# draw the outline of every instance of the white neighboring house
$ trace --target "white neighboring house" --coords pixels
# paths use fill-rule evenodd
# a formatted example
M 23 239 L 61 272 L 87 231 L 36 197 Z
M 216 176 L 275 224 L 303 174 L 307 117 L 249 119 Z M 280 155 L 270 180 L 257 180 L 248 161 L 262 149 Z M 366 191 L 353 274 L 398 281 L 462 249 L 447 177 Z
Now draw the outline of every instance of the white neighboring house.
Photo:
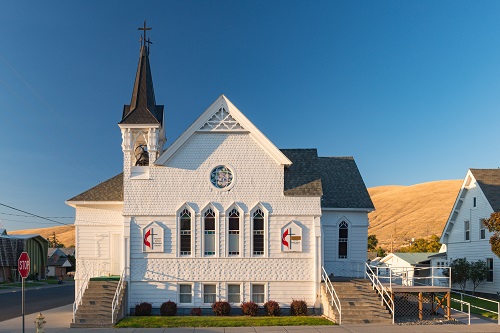
M 368 212 L 374 208 L 353 157 L 318 157 L 316 149 L 279 149 L 263 134 L 223 95 L 219 96 L 179 138 L 164 149 L 166 141 L 163 106 L 156 104 L 149 62 L 149 50 L 143 44 L 130 105 L 123 108 L 121 127 L 124 172 L 66 201 L 76 209 L 76 292 L 85 276 L 120 275 L 123 271 L 128 284 L 128 310 L 143 301 L 151 302 L 156 308 L 169 299 L 176 302 L 179 308 L 208 307 L 216 300 L 226 300 L 238 306 L 242 302 L 251 300 L 260 304 L 273 299 L 286 308 L 293 299 L 305 299 L 310 307 L 320 307 L 321 266 L 336 276 L 350 274 L 358 267 L 363 274 L 367 246 Z
M 483 224 L 484 219 L 489 218 L 492 212 L 500 212 L 500 169 L 469 169 L 463 183 L 439 241 L 446 246 L 448 264 L 455 259 L 464 258 L 469 261 L 482 260 L 486 262 L 489 269 L 487 281 L 476 288 L 476 292 L 495 294 L 500 290 L 500 259 L 492 252 L 489 242 L 491 235 Z M 465 290 L 473 291 L 473 286 L 469 282 Z
M 433 282 L 440 283 L 440 279 L 432 281 L 431 277 L 439 277 L 443 276 L 441 270 L 435 269 L 428 269 L 431 265 L 431 257 L 439 253 L 390 253 L 380 260 L 377 267 L 379 276 L 382 282 L 388 282 L 391 278 L 393 284 L 408 286 L 421 285 L 432 285 Z

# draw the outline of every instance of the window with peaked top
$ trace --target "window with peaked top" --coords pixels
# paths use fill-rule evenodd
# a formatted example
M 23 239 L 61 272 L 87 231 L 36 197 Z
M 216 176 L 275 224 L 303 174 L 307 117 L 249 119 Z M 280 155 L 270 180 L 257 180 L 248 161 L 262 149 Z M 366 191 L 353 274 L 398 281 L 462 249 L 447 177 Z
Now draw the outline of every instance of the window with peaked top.
M 216 219 L 215 214 L 212 209 L 208 209 L 204 214 L 204 256 L 212 256 L 216 254 L 215 250 L 216 246 L 216 236 L 215 221 Z
M 181 256 L 186 255 L 191 255 L 191 212 L 186 208 L 180 212 L 180 254 Z
M 229 224 L 228 229 L 228 256 L 238 256 L 240 253 L 239 249 L 240 247 L 240 215 L 237 209 L 233 208 L 229 213 L 228 224 Z
M 348 226 L 347 222 L 343 221 L 339 224 L 339 229 L 338 250 L 338 258 L 341 259 L 346 259 L 348 256 Z
M 257 209 L 253 214 L 253 255 L 264 255 L 264 244 L 265 240 L 264 223 L 264 214 L 261 209 Z

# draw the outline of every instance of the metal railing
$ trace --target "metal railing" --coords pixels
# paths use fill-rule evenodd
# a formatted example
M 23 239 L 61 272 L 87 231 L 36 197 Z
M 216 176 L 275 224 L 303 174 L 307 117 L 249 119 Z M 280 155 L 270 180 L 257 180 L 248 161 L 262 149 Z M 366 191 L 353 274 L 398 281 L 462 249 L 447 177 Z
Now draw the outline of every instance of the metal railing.
M 337 277 L 364 278 L 365 272 L 364 273 L 365 265 L 365 261 L 357 262 L 359 261 L 341 260 L 333 260 L 335 261 L 326 262 L 324 265 L 328 271 L 333 273 Z
M 392 315 L 392 325 L 395 321 L 395 309 L 394 302 L 392 298 L 385 288 L 382 283 L 379 279 L 378 275 L 373 272 L 372 267 L 365 263 L 365 273 L 369 280 L 371 281 L 373 289 L 378 291 L 377 292 L 381 298 L 381 306 L 385 303 Z
M 78 308 L 82 301 L 83 295 L 88 286 L 88 283 L 90 279 L 89 273 L 85 272 L 83 276 L 80 280 L 80 289 L 79 287 L 78 292 L 76 295 L 75 300 L 73 304 L 73 323 L 75 322 L 75 318 L 76 312 Z
M 115 324 L 114 319 L 115 321 L 115 312 L 117 308 L 120 298 L 121 293 L 123 289 L 125 279 L 125 275 L 126 269 L 124 268 L 121 274 L 120 278 L 112 303 L 112 318 L 111 320 L 112 324 Z
M 463 313 L 463 304 L 465 303 L 469 304 L 469 314 L 470 312 L 470 307 L 474 308 L 491 313 L 497 315 L 497 322 L 499 326 L 500 324 L 500 302 L 472 295 L 453 290 L 453 293 L 461 295 L 460 296 L 460 300 L 452 298 L 452 300 L 457 302 L 461 304 L 461 310 Z M 478 299 L 483 301 L 487 301 L 496 304 L 497 311 L 496 312 L 482 307 L 470 304 L 470 302 L 467 302 L 463 300 L 464 296 L 471 298 Z M 470 319 L 469 317 L 469 321 L 470 323 Z
M 332 284 L 324 267 L 322 267 L 322 280 L 325 282 L 326 290 L 330 295 L 331 301 L 331 307 L 335 306 L 339 314 L 339 326 L 342 322 L 342 313 L 341 304 L 336 292 Z
M 451 289 L 451 267 L 409 267 L 381 266 L 373 267 L 369 266 L 371 271 L 375 270 L 374 273 L 383 284 L 388 284 L 391 289 L 393 285 L 400 286 L 427 286 L 446 287 Z M 444 270 L 448 272 L 448 276 L 443 275 Z

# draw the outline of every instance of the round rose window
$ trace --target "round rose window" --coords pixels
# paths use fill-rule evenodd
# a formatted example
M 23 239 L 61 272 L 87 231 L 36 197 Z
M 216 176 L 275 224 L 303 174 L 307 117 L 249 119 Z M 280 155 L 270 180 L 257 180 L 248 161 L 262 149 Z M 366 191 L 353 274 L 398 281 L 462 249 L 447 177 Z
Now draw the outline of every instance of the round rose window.
M 230 186 L 233 182 L 233 172 L 227 167 L 222 165 L 218 165 L 220 166 L 217 166 L 213 169 L 212 170 L 210 174 L 210 180 L 213 186 L 214 186 L 219 189 L 224 189 Z

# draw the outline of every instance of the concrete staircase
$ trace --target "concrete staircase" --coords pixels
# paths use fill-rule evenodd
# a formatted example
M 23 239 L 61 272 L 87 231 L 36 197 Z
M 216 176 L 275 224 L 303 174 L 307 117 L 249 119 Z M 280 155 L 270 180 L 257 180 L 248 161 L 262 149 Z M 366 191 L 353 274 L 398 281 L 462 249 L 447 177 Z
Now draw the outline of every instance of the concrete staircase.
M 90 328 L 113 327 L 111 318 L 112 316 L 112 303 L 119 281 L 91 281 L 88 282 L 88 287 L 83 296 L 82 302 L 78 307 L 75 317 L 74 323 L 69 324 L 71 328 Z M 114 324 L 123 317 L 122 304 L 126 290 L 126 281 L 124 284 L 115 313 Z
M 392 316 L 385 306 L 381 306 L 381 300 L 376 291 L 372 290 L 371 284 L 369 280 L 359 279 L 333 279 L 332 284 L 339 298 L 342 310 L 342 324 L 378 323 L 388 324 L 392 324 Z M 337 321 L 339 315 L 334 305 L 328 312 L 333 319 Z M 330 295 L 326 293 L 326 289 L 324 283 L 322 283 L 322 291 L 328 298 L 328 302 L 331 302 Z

